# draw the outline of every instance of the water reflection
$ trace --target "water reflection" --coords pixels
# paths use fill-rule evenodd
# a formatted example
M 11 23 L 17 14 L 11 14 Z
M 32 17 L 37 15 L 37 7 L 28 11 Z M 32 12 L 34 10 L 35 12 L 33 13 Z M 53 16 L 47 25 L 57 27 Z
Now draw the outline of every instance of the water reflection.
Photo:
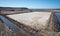
M 55 16 L 57 17 L 57 22 L 60 27 L 60 12 L 55 12 Z
M 0 15 L 0 19 L 11 29 L 15 31 L 19 31 L 19 28 L 6 18 L 4 16 Z

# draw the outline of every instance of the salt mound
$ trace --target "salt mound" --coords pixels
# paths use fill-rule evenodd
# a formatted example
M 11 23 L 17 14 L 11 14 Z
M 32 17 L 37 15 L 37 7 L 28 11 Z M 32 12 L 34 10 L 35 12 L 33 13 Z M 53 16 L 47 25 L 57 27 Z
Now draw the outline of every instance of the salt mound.
M 31 13 L 26 13 L 18 14 L 8 15 L 6 16 L 14 20 L 24 24 L 25 25 L 32 27 L 31 28 L 39 30 L 40 29 L 45 29 L 47 27 L 48 23 L 51 13 L 52 12 L 29 12 Z

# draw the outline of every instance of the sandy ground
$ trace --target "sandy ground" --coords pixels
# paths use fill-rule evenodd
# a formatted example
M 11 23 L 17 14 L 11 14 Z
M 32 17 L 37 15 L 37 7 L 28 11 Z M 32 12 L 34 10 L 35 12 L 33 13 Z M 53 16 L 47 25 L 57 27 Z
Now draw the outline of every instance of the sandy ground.
M 39 29 L 44 28 L 42 29 L 46 28 L 47 24 L 48 21 L 51 14 L 51 12 L 33 12 L 29 13 L 25 13 L 19 14 L 7 15 L 7 17 L 8 17 L 19 22 L 24 24 L 25 25 L 30 26 L 30 27 L 38 30 Z M 37 26 L 38 26 L 38 27 L 37 28 Z

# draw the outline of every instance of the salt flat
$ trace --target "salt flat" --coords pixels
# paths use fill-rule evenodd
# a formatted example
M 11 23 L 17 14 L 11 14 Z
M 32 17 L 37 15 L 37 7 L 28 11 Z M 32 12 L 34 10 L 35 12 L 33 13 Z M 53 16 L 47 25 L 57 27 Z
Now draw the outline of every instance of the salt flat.
M 32 12 L 28 13 L 25 13 L 19 14 L 7 15 L 6 16 L 14 20 L 24 24 L 25 25 L 29 26 L 34 29 L 38 29 L 37 30 L 46 28 L 48 24 L 47 24 L 49 20 L 51 13 L 52 12 Z

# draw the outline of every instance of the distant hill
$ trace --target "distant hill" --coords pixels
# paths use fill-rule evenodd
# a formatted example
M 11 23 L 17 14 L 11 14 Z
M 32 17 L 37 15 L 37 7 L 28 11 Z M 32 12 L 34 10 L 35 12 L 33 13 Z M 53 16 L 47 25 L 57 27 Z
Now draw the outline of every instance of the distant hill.
M 14 9 L 12 10 L 17 9 L 27 9 L 29 8 L 23 7 L 0 7 L 0 11 L 1 10 L 12 9 L 10 10 Z M 54 9 L 29 9 L 31 10 L 60 10 L 60 8 L 56 8 Z
M 25 7 L 0 7 L 0 10 L 9 10 L 12 9 L 10 10 L 19 9 L 29 9 Z

